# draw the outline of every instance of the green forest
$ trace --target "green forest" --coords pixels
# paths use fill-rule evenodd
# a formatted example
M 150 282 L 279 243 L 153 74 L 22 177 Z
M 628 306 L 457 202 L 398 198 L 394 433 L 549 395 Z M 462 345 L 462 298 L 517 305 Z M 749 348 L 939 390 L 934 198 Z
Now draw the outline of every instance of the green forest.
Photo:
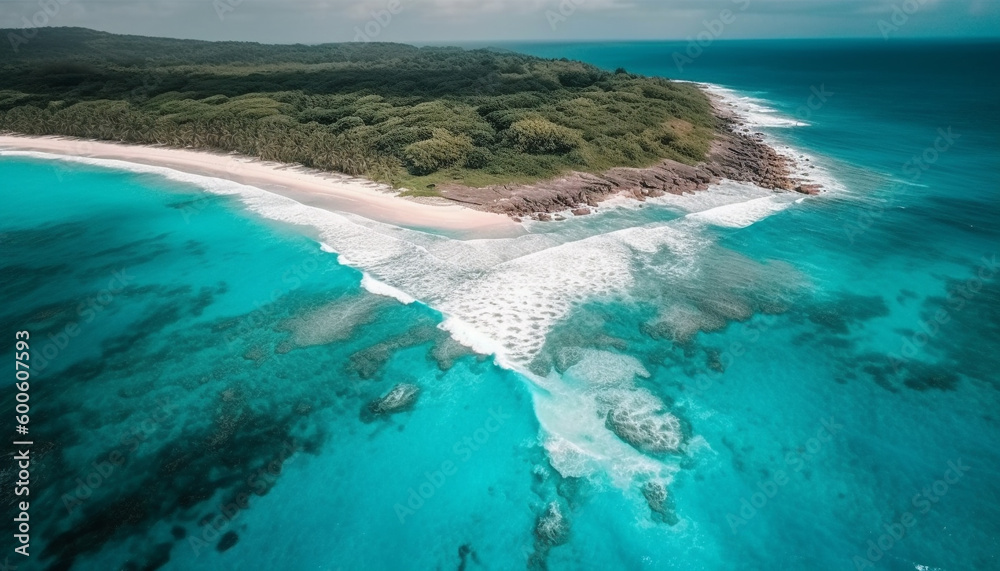
M 230 151 L 264 159 L 369 177 L 418 194 L 433 194 L 437 183 L 456 182 L 471 186 L 539 180 L 571 170 L 601 172 L 615 166 L 648 166 L 666 157 L 691 164 L 704 159 L 717 125 L 708 98 L 693 85 L 634 75 L 621 68 L 613 72 L 575 61 L 543 59 L 502 50 L 422 47 L 385 43 L 352 43 L 309 45 L 271 45 L 243 42 L 212 42 L 117 35 L 79 28 L 45 28 L 25 43 L 0 41 L 0 132 L 73 136 L 123 142 Z M 21 30 L 0 30 L 6 39 Z

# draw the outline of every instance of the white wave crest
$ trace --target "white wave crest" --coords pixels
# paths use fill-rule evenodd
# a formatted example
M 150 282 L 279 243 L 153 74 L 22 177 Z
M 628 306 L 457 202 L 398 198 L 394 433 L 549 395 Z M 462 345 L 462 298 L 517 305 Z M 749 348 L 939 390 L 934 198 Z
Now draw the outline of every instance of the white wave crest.
M 782 128 L 808 126 L 808 123 L 799 119 L 785 116 L 775 109 L 767 105 L 766 101 L 743 94 L 736 91 L 719 85 L 703 83 L 701 87 L 711 94 L 717 96 L 723 105 L 741 118 L 748 127 L 759 127 Z
M 416 299 L 402 291 L 385 283 L 375 279 L 365 272 L 360 283 L 361 287 L 370 293 L 393 298 L 405 305 L 415 303 Z

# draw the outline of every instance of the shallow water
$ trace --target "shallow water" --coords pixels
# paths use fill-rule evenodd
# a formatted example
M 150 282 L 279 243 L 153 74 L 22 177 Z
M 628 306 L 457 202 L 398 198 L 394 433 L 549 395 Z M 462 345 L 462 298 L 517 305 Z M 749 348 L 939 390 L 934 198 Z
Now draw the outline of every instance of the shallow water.
M 530 233 L 514 239 L 464 241 L 312 209 L 241 185 L 153 168 L 10 153 L 0 155 L 3 200 L 4 330 L 30 329 L 35 343 L 33 557 L 39 568 L 288 569 L 485 569 L 990 568 L 998 566 L 997 356 L 1000 296 L 995 270 L 1000 220 L 996 197 L 998 115 L 991 98 L 990 46 L 907 44 L 905 63 L 869 44 L 807 44 L 805 50 L 776 50 L 769 44 L 717 44 L 689 66 L 681 78 L 725 85 L 719 91 L 829 192 L 809 199 L 728 182 L 698 195 L 602 205 L 595 216 L 526 225 Z M 632 71 L 673 76 L 672 44 L 517 46 L 541 55 L 577 58 Z M 420 390 L 390 414 L 370 404 L 401 383 Z M 906 163 L 950 129 L 952 134 L 917 179 Z M 819 84 L 835 94 L 806 117 L 799 109 Z M 946 54 L 957 64 L 933 67 Z

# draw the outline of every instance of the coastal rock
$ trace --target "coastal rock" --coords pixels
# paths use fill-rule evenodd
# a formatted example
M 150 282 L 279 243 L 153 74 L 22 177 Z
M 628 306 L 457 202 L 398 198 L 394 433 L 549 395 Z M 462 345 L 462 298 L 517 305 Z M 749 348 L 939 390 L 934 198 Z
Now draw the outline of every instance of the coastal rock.
M 801 193 L 805 194 L 814 195 L 819 194 L 822 188 L 822 185 L 816 184 L 803 184 L 795 187 L 794 190 Z
M 576 216 L 582 216 L 591 214 L 591 210 L 588 208 L 579 208 L 571 210 L 571 213 Z
M 410 409 L 415 404 L 420 392 L 420 388 L 416 385 L 405 383 L 399 383 L 392 388 L 387 394 L 368 403 L 366 408 L 368 413 L 373 417 L 390 415 Z

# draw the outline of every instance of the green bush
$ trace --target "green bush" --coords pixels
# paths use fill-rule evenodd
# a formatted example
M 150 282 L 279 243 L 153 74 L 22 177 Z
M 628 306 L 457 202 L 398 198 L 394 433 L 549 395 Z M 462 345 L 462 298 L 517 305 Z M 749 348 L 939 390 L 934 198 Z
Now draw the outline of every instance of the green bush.
M 340 133 L 357 127 L 361 127 L 365 125 L 365 123 L 360 117 L 354 116 L 349 116 L 338 120 L 330 126 L 330 130 L 335 133 Z
M 432 138 L 408 145 L 404 150 L 404 156 L 408 170 L 413 174 L 425 175 L 455 164 L 463 160 L 473 148 L 472 139 L 463 135 L 455 135 L 445 129 L 434 129 Z
M 466 155 L 464 167 L 471 169 L 482 169 L 491 163 L 493 159 L 493 154 L 489 149 L 481 147 L 475 147 Z
M 566 153 L 580 146 L 582 142 L 579 132 L 554 123 L 546 119 L 537 117 L 520 120 L 511 125 L 509 135 L 514 144 L 524 152 L 532 154 L 561 154 Z
M 525 118 L 529 113 L 528 111 L 519 109 L 502 109 L 488 114 L 484 118 L 492 127 L 498 131 L 503 131 L 510 128 L 516 122 Z
M 339 110 L 333 109 L 327 109 L 310 107 L 301 112 L 299 116 L 301 121 L 306 122 L 314 121 L 323 124 L 332 124 L 339 120 L 342 116 Z
M 374 144 L 374 148 L 381 152 L 392 155 L 400 155 L 407 146 L 427 139 L 432 136 L 431 130 L 426 128 L 409 128 L 401 127 L 391 129 L 377 138 Z

